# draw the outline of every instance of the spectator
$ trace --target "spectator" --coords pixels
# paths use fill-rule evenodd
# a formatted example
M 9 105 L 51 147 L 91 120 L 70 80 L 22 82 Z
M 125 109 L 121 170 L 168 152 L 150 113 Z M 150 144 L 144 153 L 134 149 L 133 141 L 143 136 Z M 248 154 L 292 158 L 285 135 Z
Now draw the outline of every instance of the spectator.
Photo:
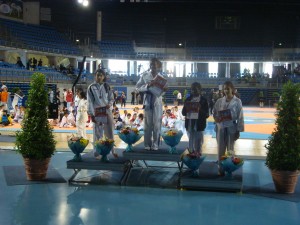
M 17 60 L 16 65 L 21 68 L 25 68 L 24 64 L 22 63 L 24 62 L 22 62 L 20 57 L 17 57 Z
M 43 64 L 41 57 L 38 62 L 38 66 L 41 67 L 42 67 L 42 63 Z
M 133 91 L 131 93 L 131 105 L 134 105 L 135 103 L 136 93 L 137 92 Z

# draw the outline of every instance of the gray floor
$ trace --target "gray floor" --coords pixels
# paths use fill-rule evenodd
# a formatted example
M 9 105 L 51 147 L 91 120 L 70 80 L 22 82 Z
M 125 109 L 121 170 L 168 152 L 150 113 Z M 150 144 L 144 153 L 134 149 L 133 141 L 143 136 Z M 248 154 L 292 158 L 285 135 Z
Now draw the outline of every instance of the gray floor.
M 121 174 L 106 171 L 99 176 L 99 171 L 82 171 L 79 178 L 92 180 L 95 184 L 85 185 L 71 185 L 67 183 L 50 183 L 7 186 L 3 166 L 23 166 L 22 157 L 11 150 L 1 150 L 0 155 L 0 225 L 14 225 L 21 224 L 36 225 L 46 225 L 84 224 L 88 225 L 99 224 L 114 224 L 118 225 L 125 224 L 165 225 L 186 224 L 274 224 L 299 224 L 300 218 L 299 182 L 297 188 L 297 193 L 293 195 L 280 195 L 274 193 L 270 173 L 264 164 L 264 160 L 246 160 L 243 169 L 243 192 L 227 192 L 195 191 L 164 187 L 155 184 L 151 185 L 128 186 L 134 184 L 129 182 L 127 186 L 121 186 L 116 183 Z M 52 166 L 66 181 L 73 174 L 72 170 L 66 168 L 66 162 L 74 156 L 70 152 L 57 152 L 50 161 Z M 154 176 L 162 173 L 158 167 L 155 172 L 151 172 L 146 177 Z M 173 179 L 169 171 L 165 179 Z M 137 167 L 135 173 L 142 174 Z M 207 160 L 215 160 L 211 158 Z

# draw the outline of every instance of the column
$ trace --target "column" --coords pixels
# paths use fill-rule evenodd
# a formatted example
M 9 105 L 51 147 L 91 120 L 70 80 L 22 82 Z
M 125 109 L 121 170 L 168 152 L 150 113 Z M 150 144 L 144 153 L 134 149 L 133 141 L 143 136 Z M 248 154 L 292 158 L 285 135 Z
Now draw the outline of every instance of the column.
M 102 39 L 102 13 L 101 11 L 97 11 L 97 41 L 101 41 Z
M 136 75 L 138 74 L 137 69 L 137 61 L 133 61 L 133 69 L 132 73 Z
M 167 71 L 167 62 L 163 61 L 165 62 L 162 62 L 162 72 L 166 73 Z
M 258 73 L 263 73 L 263 67 L 264 69 L 263 63 L 259 63 L 259 69 Z
M 106 70 L 108 73 L 110 69 L 108 67 L 108 60 L 101 60 L 102 68 Z
M 226 78 L 230 78 L 230 63 L 228 62 L 226 62 L 226 69 L 225 72 L 226 70 L 225 75 Z

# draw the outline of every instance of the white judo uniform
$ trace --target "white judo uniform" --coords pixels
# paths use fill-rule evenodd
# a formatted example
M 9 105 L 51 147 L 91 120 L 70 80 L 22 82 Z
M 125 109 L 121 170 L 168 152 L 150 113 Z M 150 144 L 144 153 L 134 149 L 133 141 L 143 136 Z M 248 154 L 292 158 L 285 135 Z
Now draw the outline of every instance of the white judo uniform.
M 106 107 L 109 103 L 112 107 L 106 110 L 107 116 L 107 123 L 103 124 L 100 124 L 97 120 L 97 116 L 96 119 L 96 123 L 93 123 L 93 139 L 94 143 L 98 140 L 102 138 L 104 133 L 107 138 L 112 139 L 114 138 L 113 133 L 114 125 L 112 112 L 112 108 L 114 100 L 114 97 L 112 91 L 108 87 L 106 91 L 105 85 L 109 86 L 109 85 L 105 83 L 101 84 L 94 82 L 88 88 L 87 94 L 88 108 L 88 114 L 91 115 L 95 116 L 95 109 L 99 107 Z M 94 147 L 94 151 L 96 151 L 95 146 Z
M 79 99 L 78 102 L 76 118 L 76 124 L 77 132 L 78 136 L 80 136 L 84 138 L 88 138 L 86 136 L 86 123 L 88 119 L 87 108 L 87 100 L 82 98 L 83 99 Z
M 162 112 L 163 114 L 162 106 L 162 96 L 157 97 L 149 92 L 148 89 L 148 85 L 151 80 L 153 80 L 153 77 L 150 71 L 143 73 L 142 75 L 138 82 L 137 81 L 136 88 L 137 92 L 143 92 L 144 94 L 143 104 L 144 106 L 144 143 L 145 149 L 150 149 L 157 150 L 159 145 L 162 120 Z
M 242 103 L 240 99 L 235 96 L 234 95 L 230 102 L 226 102 L 226 98 L 225 96 L 219 99 L 218 99 L 214 106 L 213 113 L 214 118 L 218 117 L 218 113 L 219 111 L 229 109 L 231 113 L 232 119 L 232 121 L 229 121 L 216 123 L 215 132 L 216 130 L 216 137 L 218 145 L 218 152 L 219 158 L 223 155 L 225 154 L 226 149 L 234 151 L 234 148 L 235 136 L 237 132 L 243 132 L 244 130 L 244 118 L 243 114 Z

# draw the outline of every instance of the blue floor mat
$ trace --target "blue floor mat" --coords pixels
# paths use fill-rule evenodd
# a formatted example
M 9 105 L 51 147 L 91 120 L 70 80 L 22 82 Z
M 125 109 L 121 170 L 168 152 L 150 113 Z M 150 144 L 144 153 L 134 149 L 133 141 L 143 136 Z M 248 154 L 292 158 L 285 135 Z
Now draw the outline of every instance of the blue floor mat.
M 268 134 L 263 134 L 251 132 L 240 132 L 240 139 L 249 139 L 264 140 L 269 140 L 267 139 L 271 136 Z M 211 136 L 214 138 L 216 138 L 216 134 L 215 133 Z

